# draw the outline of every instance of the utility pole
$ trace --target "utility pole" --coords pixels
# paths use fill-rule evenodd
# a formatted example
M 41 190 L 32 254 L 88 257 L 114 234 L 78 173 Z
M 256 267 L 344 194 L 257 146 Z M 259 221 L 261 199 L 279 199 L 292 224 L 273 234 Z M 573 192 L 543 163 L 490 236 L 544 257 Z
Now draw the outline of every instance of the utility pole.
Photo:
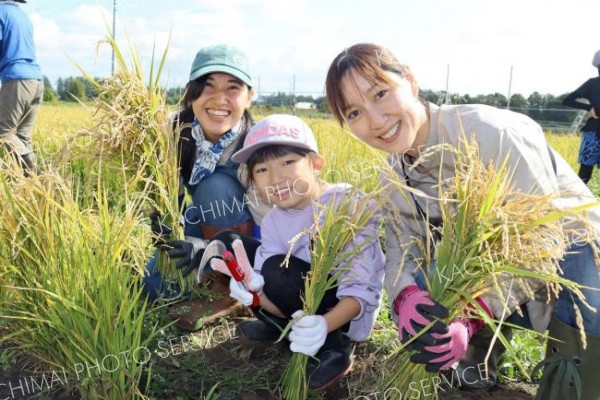
M 446 85 L 445 89 L 442 94 L 438 100 L 438 104 L 440 105 L 445 104 L 449 104 L 451 103 L 450 98 L 450 94 L 448 93 L 449 87 L 449 86 L 450 64 L 447 64 Z
M 293 75 L 292 88 L 292 108 L 295 108 L 295 80 L 295 74 Z
M 114 42 L 116 39 L 116 28 L 115 30 L 116 24 L 116 0 L 113 0 L 113 11 L 112 32 L 112 38 Z M 112 61 L 111 72 L 111 76 L 114 75 L 115 61 L 115 51 L 113 46 L 112 53 Z
M 449 86 L 449 82 L 450 68 L 450 64 L 448 64 L 447 67 L 447 73 L 446 82 L 446 86 L 445 90 L 448 95 Z
M 511 95 L 512 84 L 513 74 L 513 67 L 512 64 L 510 70 L 509 85 L 508 90 L 507 105 L 507 109 L 510 109 Z

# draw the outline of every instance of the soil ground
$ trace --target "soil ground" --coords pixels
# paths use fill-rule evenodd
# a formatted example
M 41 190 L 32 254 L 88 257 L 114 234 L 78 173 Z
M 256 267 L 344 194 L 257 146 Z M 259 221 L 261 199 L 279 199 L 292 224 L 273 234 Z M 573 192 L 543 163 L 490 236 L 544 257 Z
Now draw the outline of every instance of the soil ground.
M 154 359 L 152 379 L 148 393 L 152 399 L 178 400 L 189 399 L 205 399 L 211 388 L 216 385 L 217 396 L 209 399 L 238 400 L 276 400 L 280 398 L 276 389 L 277 381 L 291 354 L 284 343 L 274 344 L 263 344 L 249 342 L 236 333 L 236 320 L 231 320 L 195 333 L 181 332 L 181 337 L 173 336 L 170 341 L 163 341 L 159 347 L 166 351 Z M 323 395 L 322 400 L 358 400 L 393 399 L 391 395 L 385 396 L 373 389 L 378 372 L 378 361 L 368 346 L 362 343 L 355 348 L 355 361 L 352 371 Z M 536 385 L 520 382 L 506 384 L 501 384 L 486 392 L 473 392 L 462 390 L 448 390 L 440 393 L 440 400 L 481 400 L 488 399 L 517 400 L 534 399 Z M 7 389 L 10 381 L 15 388 L 23 376 L 32 375 L 27 370 L 27 361 L 21 358 L 13 361 L 12 367 L 0 372 L 0 381 L 8 386 L 0 385 L 0 398 L 53 400 L 80 399 L 77 395 L 59 388 L 51 393 L 37 393 L 37 397 L 18 390 L 11 392 Z M 0 349 L 1 366 L 7 367 L 6 349 Z M 431 394 L 423 392 L 421 399 L 432 398 Z M 419 399 L 405 395 L 404 399 Z

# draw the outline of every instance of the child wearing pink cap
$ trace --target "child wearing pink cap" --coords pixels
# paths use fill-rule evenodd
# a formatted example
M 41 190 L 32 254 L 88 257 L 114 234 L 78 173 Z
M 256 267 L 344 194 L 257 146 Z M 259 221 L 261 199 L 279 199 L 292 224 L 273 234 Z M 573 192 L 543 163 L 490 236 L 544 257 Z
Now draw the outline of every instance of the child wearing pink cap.
M 224 241 L 229 248 L 234 238 L 241 238 L 248 258 L 255 272 L 249 288 L 232 279 L 230 283 L 230 296 L 251 307 L 257 318 L 242 322 L 239 329 L 241 334 L 251 340 L 272 341 L 277 339 L 290 319 L 296 319 L 289 334 L 290 350 L 310 355 L 307 370 L 310 389 L 324 390 L 345 374 L 351 366 L 351 341 L 365 340 L 373 327 L 381 302 L 381 292 L 385 259 L 379 243 L 378 214 L 356 236 L 356 243 L 364 244 L 361 254 L 353 258 L 350 265 L 344 265 L 345 270 L 336 286 L 327 292 L 316 315 L 302 315 L 303 306 L 304 277 L 311 267 L 310 235 L 301 235 L 290 250 L 292 239 L 312 228 L 314 221 L 314 203 L 327 204 L 349 195 L 351 187 L 346 184 L 330 184 L 318 177 L 326 161 L 319 154 L 314 134 L 305 122 L 298 117 L 286 115 L 271 115 L 255 125 L 244 140 L 244 147 L 233 155 L 233 161 L 247 164 L 250 180 L 265 201 L 275 205 L 264 218 L 261 228 L 262 242 L 234 232 L 218 234 L 215 238 Z M 260 304 L 257 305 L 248 289 L 259 294 Z M 284 260 L 289 251 L 291 256 L 286 267 Z M 236 254 L 238 261 L 247 257 Z

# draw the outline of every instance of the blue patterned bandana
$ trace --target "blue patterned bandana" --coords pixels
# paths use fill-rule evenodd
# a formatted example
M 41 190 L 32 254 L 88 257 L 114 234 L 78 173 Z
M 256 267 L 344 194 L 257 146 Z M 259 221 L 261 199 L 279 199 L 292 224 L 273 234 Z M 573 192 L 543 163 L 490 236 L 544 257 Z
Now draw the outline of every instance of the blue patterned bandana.
M 204 178 L 214 172 L 216 166 L 224 150 L 238 137 L 240 130 L 241 122 L 219 138 L 214 144 L 207 140 L 197 119 L 194 117 L 191 130 L 192 136 L 196 142 L 196 150 L 197 148 L 196 160 L 194 164 L 189 182 L 190 185 L 196 185 Z

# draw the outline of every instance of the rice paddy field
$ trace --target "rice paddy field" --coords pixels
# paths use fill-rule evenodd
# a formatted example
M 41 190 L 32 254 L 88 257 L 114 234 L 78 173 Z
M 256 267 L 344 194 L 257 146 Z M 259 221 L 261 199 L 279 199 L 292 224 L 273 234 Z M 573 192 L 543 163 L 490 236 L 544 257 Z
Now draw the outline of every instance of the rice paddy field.
M 0 174 L 0 191 L 4 209 L 0 213 L 4 225 L 0 228 L 0 398 L 81 399 L 205 399 L 248 400 L 281 398 L 276 384 L 291 355 L 284 344 L 266 346 L 247 343 L 236 334 L 236 323 L 248 313 L 226 318 L 195 333 L 181 331 L 171 325 L 167 305 L 150 306 L 140 299 L 139 276 L 152 252 L 147 210 L 140 199 L 124 188 L 125 177 L 133 172 L 116 168 L 94 157 L 98 150 L 85 132 L 94 124 L 92 108 L 83 104 L 60 104 L 42 105 L 33 137 L 43 170 L 52 172 L 52 177 L 37 177 L 16 188 L 11 178 Z M 376 188 L 383 155 L 369 149 L 340 128 L 332 120 L 302 115 L 317 136 L 320 149 L 328 164 L 324 177 L 331 182 L 348 182 L 367 191 Z M 382 360 L 398 348 L 396 332 L 384 305 L 370 339 L 356 345 L 354 369 L 341 383 L 322 395 L 310 394 L 311 399 L 386 399 L 399 398 L 396 394 L 379 390 Z M 530 399 L 536 386 L 516 368 L 516 361 L 507 356 L 501 362 L 502 385 L 490 393 L 471 393 L 450 389 L 439 394 L 442 399 Z M 512 341 L 521 365 L 530 373 L 544 355 L 544 341 L 529 334 L 516 334 Z M 546 132 L 547 141 L 576 169 L 580 136 Z M 589 185 L 597 196 L 600 192 L 600 179 L 597 172 Z M 254 109 L 253 114 L 257 120 L 265 115 L 264 110 Z M 426 388 L 416 396 L 400 398 L 428 398 Z M 16 270 L 18 265 L 28 265 L 27 270 Z M 114 270 L 115 263 L 124 267 Z

